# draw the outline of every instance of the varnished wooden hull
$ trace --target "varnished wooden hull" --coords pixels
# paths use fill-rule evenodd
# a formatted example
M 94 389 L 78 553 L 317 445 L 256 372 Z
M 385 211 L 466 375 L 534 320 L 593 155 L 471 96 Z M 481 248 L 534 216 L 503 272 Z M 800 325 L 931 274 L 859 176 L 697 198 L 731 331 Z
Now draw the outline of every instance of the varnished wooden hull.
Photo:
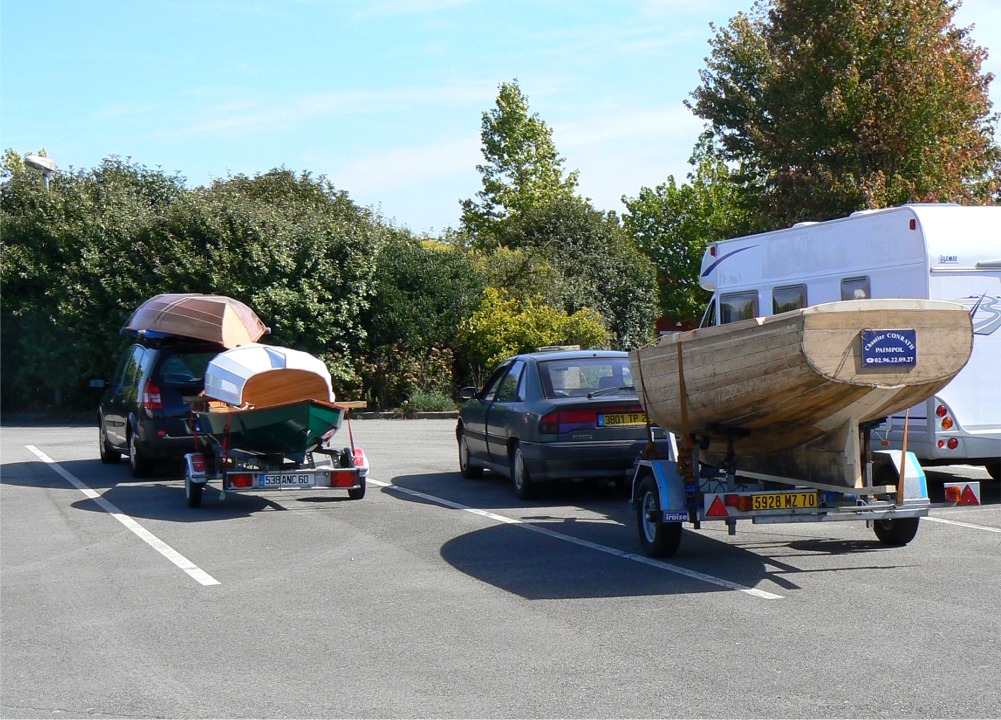
M 732 449 L 735 456 L 766 456 L 814 443 L 822 443 L 859 425 L 910 407 L 944 387 L 969 360 L 973 339 L 969 310 L 955 303 L 911 299 L 847 301 L 819 305 L 782 314 L 664 336 L 659 343 L 630 353 L 632 375 L 647 413 L 657 424 L 681 435 L 689 433 L 708 443 L 708 454 L 723 457 Z M 867 329 L 914 329 L 917 341 L 916 364 L 909 367 L 863 367 L 861 333 Z M 835 446 L 853 440 L 837 437 Z

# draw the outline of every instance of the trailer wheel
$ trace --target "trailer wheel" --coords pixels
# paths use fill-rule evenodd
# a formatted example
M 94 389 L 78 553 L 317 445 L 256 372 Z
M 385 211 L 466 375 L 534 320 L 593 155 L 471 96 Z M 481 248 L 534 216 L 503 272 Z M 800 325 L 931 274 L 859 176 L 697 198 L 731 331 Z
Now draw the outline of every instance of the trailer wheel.
M 190 476 L 186 476 L 185 481 L 185 490 L 187 505 L 191 508 L 198 508 L 201 504 L 204 486 L 204 483 L 193 482 Z
M 348 499 L 357 500 L 364 498 L 366 491 L 366 479 L 362 477 L 358 479 L 360 487 L 356 488 L 352 488 L 348 490 Z
M 653 477 L 648 476 L 641 481 L 636 505 L 637 521 L 640 542 L 646 555 L 650 557 L 670 557 L 676 553 L 680 544 L 682 533 L 682 523 L 678 522 L 666 523 L 662 521 L 662 515 L 659 490 Z
M 908 544 L 915 536 L 919 526 L 919 518 L 901 518 L 899 519 L 882 519 L 873 521 L 873 529 L 878 539 L 886 545 L 901 546 Z

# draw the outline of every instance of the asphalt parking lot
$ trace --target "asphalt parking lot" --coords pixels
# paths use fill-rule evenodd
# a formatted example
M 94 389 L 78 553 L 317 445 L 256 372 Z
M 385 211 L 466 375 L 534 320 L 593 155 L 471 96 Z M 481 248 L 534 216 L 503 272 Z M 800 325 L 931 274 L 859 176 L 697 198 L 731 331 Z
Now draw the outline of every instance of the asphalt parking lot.
M 337 490 L 220 496 L 207 489 L 202 508 L 186 507 L 182 477 L 170 467 L 151 480 L 132 480 L 125 465 L 107 467 L 98 461 L 96 428 L 76 425 L 5 425 L 2 429 L 0 648 L 0 716 L 11 717 L 996 717 L 1001 701 L 997 638 L 1001 638 L 1001 487 L 980 468 L 929 469 L 932 490 L 948 477 L 983 480 L 983 506 L 972 509 L 934 509 L 908 547 L 887 548 L 860 522 L 740 527 L 732 538 L 722 526 L 686 532 L 679 555 L 665 562 L 642 557 L 628 502 L 612 490 L 587 484 L 560 486 L 529 502 L 516 500 L 507 480 L 492 474 L 466 481 L 457 472 L 453 419 L 436 420 L 356 420 L 349 431 L 368 454 L 372 469 L 366 498 L 353 501 Z

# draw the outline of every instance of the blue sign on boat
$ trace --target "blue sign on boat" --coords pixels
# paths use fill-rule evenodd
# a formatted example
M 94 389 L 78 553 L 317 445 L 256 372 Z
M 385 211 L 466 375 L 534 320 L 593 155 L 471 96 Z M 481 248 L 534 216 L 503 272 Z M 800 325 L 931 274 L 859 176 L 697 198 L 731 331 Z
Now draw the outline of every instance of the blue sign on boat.
M 893 329 L 891 330 L 862 330 L 862 367 L 879 367 L 883 366 L 906 367 L 915 366 L 917 357 L 916 340 L 916 329 Z

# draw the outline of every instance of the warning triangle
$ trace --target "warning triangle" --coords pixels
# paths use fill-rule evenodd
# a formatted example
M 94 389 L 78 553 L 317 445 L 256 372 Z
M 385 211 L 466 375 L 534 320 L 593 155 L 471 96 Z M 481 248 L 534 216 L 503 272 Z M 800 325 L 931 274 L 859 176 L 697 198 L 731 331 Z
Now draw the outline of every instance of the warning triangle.
M 706 517 L 728 517 L 728 512 L 720 496 L 716 496 L 714 500 L 711 504 L 706 514 Z
M 963 505 L 978 505 L 980 504 L 975 494 L 970 486 L 966 484 L 958 504 Z

